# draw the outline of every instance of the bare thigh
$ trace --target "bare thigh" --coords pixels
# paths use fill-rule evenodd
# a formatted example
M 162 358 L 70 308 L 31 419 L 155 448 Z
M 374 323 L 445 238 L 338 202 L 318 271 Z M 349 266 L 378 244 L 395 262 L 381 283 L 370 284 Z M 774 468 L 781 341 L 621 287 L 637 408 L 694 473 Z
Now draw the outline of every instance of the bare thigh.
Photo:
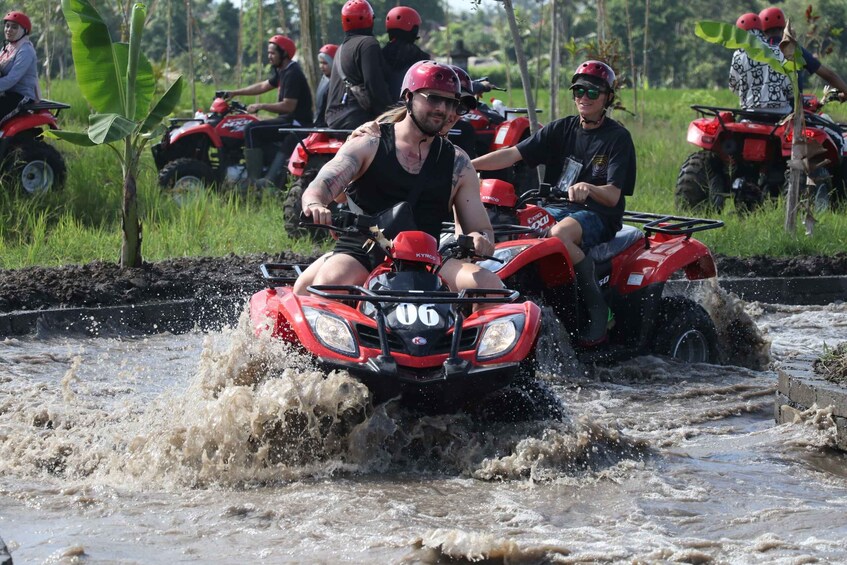
M 307 287 L 311 285 L 358 285 L 364 282 L 368 274 L 367 270 L 355 259 L 348 255 L 327 253 L 311 264 L 298 278 L 294 286 L 295 294 L 303 295 L 308 294 Z
M 462 262 L 454 259 L 449 259 L 444 265 L 440 271 L 441 276 L 445 281 L 450 289 L 455 292 L 462 289 L 477 288 L 489 288 L 500 289 L 504 288 L 502 282 L 496 274 L 473 263 Z

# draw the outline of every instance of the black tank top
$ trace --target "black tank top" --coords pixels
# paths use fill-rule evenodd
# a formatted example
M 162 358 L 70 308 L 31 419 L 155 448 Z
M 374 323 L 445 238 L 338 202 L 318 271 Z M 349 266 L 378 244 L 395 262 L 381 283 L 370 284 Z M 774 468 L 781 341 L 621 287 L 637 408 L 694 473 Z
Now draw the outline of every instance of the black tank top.
M 403 201 L 408 201 L 412 206 L 416 226 L 412 228 L 427 232 L 438 240 L 442 222 L 453 221 L 450 199 L 452 191 L 455 150 L 452 144 L 439 136 L 434 139 L 423 167 L 418 174 L 409 173 L 401 166 L 396 156 L 394 124 L 380 124 L 381 138 L 379 147 L 372 163 L 361 177 L 349 185 L 347 194 L 366 214 L 374 215 Z

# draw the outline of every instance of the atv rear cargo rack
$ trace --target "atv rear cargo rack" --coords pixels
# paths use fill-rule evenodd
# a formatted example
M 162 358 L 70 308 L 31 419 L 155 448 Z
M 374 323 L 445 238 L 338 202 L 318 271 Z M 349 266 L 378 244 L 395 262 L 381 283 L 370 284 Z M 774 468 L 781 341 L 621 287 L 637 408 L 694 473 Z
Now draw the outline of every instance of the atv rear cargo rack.
M 701 218 L 695 218 L 662 214 L 625 211 L 621 222 L 642 224 L 644 231 L 649 234 L 658 233 L 677 236 L 684 235 L 689 239 L 692 233 L 714 229 L 724 226 L 724 222 L 720 220 Z
M 735 117 L 761 123 L 768 123 L 777 125 L 789 115 L 787 113 L 773 112 L 758 110 L 751 110 L 736 108 L 717 107 L 701 105 L 691 105 L 690 108 L 694 110 L 703 117 L 708 116 L 712 116 L 718 119 L 723 127 L 725 125 L 721 116 L 722 113 L 729 113 Z

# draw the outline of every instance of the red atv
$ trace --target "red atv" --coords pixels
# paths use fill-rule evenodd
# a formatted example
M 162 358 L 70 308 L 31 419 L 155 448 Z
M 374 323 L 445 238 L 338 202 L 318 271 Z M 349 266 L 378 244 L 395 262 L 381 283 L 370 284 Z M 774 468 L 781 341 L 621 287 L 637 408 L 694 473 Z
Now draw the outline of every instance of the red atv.
M 300 225 L 299 221 L 302 210 L 301 198 L 304 191 L 315 178 L 319 170 L 334 157 L 352 130 L 323 128 L 280 130 L 309 135 L 300 141 L 289 159 L 288 170 L 290 174 L 289 189 L 284 202 L 284 224 L 286 232 L 292 237 L 300 237 L 309 235 L 319 240 L 324 239 L 327 234 L 326 230 L 310 230 Z
M 267 263 L 260 268 L 270 287 L 253 295 L 250 301 L 250 316 L 257 334 L 268 331 L 310 353 L 322 370 L 346 370 L 370 389 L 376 403 L 399 396 L 404 404 L 424 412 L 449 412 L 465 409 L 493 417 L 525 418 L 528 407 L 533 417 L 560 417 L 560 403 L 535 380 L 534 350 L 540 326 L 540 308 L 531 302 L 517 301 L 519 294 L 511 290 L 477 289 L 451 293 L 438 273 L 441 265 L 448 257 L 474 257 L 472 240 L 465 236 L 439 250 L 435 238 L 421 231 L 403 231 L 388 242 L 380 229 L 395 222 L 382 213 L 378 217 L 359 215 L 344 211 L 333 214 L 334 232 L 365 235 L 387 252 L 388 259 L 371 272 L 363 286 L 310 286 L 308 296 L 296 296 L 291 288 L 300 265 Z M 408 204 L 391 209 L 390 214 L 412 216 Z M 489 307 L 474 311 L 475 303 L 484 303 Z
M 623 222 L 641 225 L 641 229 L 626 224 L 612 240 L 591 249 L 588 254 L 595 261 L 598 283 L 614 317 L 614 325 L 610 331 L 608 344 L 578 352 L 581 358 L 594 360 L 623 358 L 649 353 L 662 354 L 687 362 L 719 362 L 720 358 L 715 325 L 705 310 L 693 300 L 680 296 L 666 296 L 665 285 L 671 278 L 704 279 L 717 276 L 715 263 L 708 247 L 691 237 L 693 233 L 722 227 L 722 221 L 626 211 Z M 543 207 L 567 201 L 567 194 L 544 184 L 517 197 L 512 186 L 504 181 L 490 179 L 482 182 L 481 197 L 489 212 L 498 241 L 494 256 L 503 262 L 483 261 L 479 264 L 497 273 L 509 288 L 515 288 L 540 305 L 550 307 L 571 338 L 578 336 L 587 321 L 584 307 L 580 303 L 572 262 L 566 248 L 558 238 L 544 236 L 556 221 Z
M 245 105 L 237 101 L 228 101 L 223 98 L 223 91 L 218 91 L 208 113 L 198 112 L 194 118 L 172 118 L 161 142 L 151 147 L 156 166 L 159 171 L 158 179 L 161 187 L 179 194 L 215 184 L 235 183 L 246 177 L 243 155 L 244 143 L 244 129 L 248 123 L 260 120 L 257 116 L 248 113 Z
M 688 156 L 681 167 L 675 191 L 675 203 L 679 210 L 715 210 L 720 212 L 729 198 L 733 199 L 737 211 L 744 212 L 755 210 L 767 200 L 778 197 L 784 192 L 791 153 L 792 125 L 784 115 L 761 111 L 693 105 L 692 108 L 701 115 L 689 124 L 687 141 L 703 149 Z M 837 97 L 837 91 L 828 91 L 822 102 L 813 96 L 804 96 L 804 103 L 807 138 L 822 148 L 812 175 L 807 180 L 808 196 L 814 198 L 818 209 L 826 208 L 831 201 L 843 202 L 847 193 L 847 160 L 844 155 L 847 148 L 842 127 L 820 112 L 824 105 Z
M 71 108 L 67 104 L 46 100 L 30 102 L 19 107 L 18 113 L 0 124 L 0 162 L 2 162 L 2 174 L 10 176 L 26 194 L 36 194 L 61 189 L 64 185 L 66 178 L 66 165 L 61 155 L 55 148 L 44 141 L 42 135 L 45 128 L 58 130 L 57 117 L 61 110 Z

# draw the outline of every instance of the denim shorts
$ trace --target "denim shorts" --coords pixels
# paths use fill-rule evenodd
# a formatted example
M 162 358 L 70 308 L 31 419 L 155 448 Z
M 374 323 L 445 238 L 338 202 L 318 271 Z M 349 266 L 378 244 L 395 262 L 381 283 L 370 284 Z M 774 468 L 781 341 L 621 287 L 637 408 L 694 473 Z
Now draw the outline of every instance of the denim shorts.
M 567 217 L 571 217 L 578 222 L 582 229 L 582 242 L 580 246 L 584 249 L 588 249 L 604 242 L 608 241 L 614 236 L 603 221 L 599 214 L 587 209 L 582 206 L 568 205 L 562 206 L 553 206 L 545 207 L 545 210 L 552 215 L 557 223 Z

